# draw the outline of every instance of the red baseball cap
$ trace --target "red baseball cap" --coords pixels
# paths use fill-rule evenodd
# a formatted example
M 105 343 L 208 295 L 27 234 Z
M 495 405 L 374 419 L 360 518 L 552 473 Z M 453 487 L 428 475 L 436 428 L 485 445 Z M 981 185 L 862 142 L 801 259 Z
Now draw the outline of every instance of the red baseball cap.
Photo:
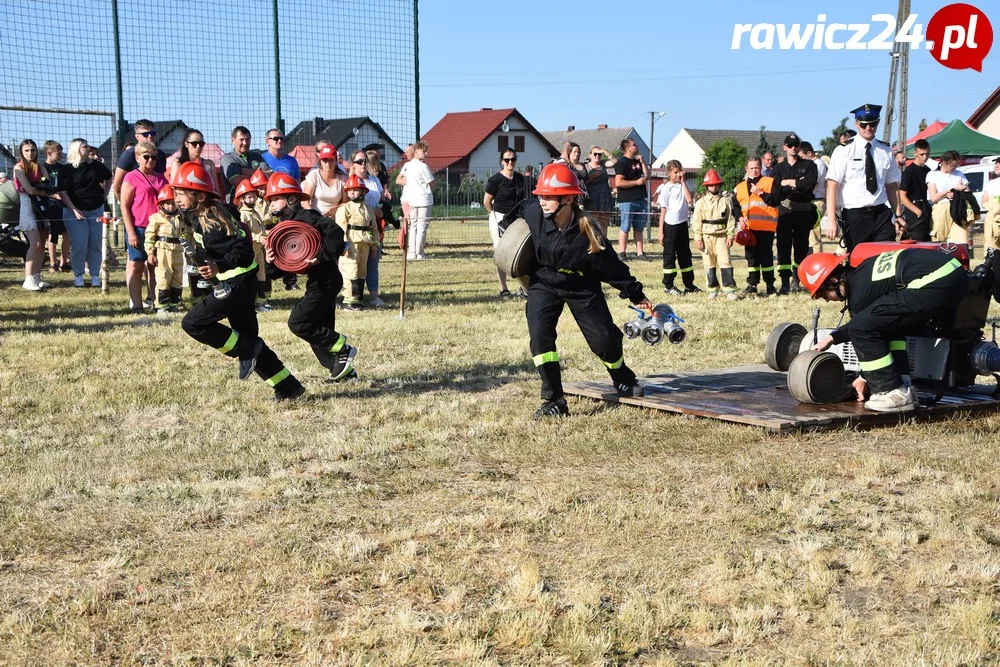
M 336 147 L 332 145 L 324 145 L 320 150 L 317 158 L 321 160 L 326 159 L 338 160 L 338 153 Z

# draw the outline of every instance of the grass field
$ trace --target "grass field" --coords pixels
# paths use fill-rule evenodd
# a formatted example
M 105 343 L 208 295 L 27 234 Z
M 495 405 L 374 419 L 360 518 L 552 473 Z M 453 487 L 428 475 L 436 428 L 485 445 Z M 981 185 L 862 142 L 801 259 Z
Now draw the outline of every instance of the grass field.
M 693 664 L 807 664 L 986 665 L 1000 661 L 1000 465 L 997 454 L 999 417 L 958 415 L 947 421 L 874 430 L 773 436 L 754 429 L 571 398 L 570 419 L 534 424 L 539 387 L 528 349 L 522 302 L 496 302 L 494 273 L 485 248 L 453 252 L 431 250 L 432 260 L 410 264 L 406 319 L 391 311 L 338 313 L 338 326 L 358 348 L 359 382 L 328 386 L 307 345 L 290 334 L 284 321 L 294 298 L 276 288 L 278 311 L 262 316 L 262 335 L 310 390 L 299 403 L 274 405 L 263 382 L 237 382 L 235 363 L 185 337 L 176 320 L 127 316 L 120 271 L 111 294 L 73 289 L 65 276 L 44 296 L 20 291 L 21 270 L 9 261 L 0 271 L 0 664 L 670 665 Z M 691 296 L 671 302 L 688 323 L 688 340 L 682 346 L 626 344 L 626 359 L 640 374 L 760 362 L 766 333 L 781 320 L 808 322 L 813 304 L 802 295 L 769 301 L 715 302 Z M 570 317 L 564 314 L 559 341 L 566 382 L 605 376 Z M 400 262 L 397 250 L 383 261 L 384 297 L 396 303 Z M 656 262 L 633 263 L 654 302 L 663 301 Z M 619 321 L 629 318 L 625 303 L 611 297 Z M 838 309 L 825 306 L 824 322 L 835 323 Z

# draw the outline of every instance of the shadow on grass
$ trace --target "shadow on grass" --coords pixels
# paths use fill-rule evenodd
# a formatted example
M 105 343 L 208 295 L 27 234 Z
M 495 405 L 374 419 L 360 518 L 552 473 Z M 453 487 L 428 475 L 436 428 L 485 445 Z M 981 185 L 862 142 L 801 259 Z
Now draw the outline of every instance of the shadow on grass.
M 344 385 L 324 383 L 310 387 L 310 395 L 315 399 L 370 398 L 387 394 L 396 395 L 415 395 L 435 391 L 451 389 L 465 393 L 484 393 L 498 388 L 506 384 L 536 377 L 535 370 L 530 362 L 515 364 L 474 364 L 470 366 L 440 372 L 417 375 L 374 379 L 367 383 L 363 381 Z
M 30 333 L 49 333 L 64 332 L 93 333 L 109 331 L 122 328 L 165 326 L 179 325 L 181 315 L 169 317 L 159 317 L 154 314 L 130 315 L 119 306 L 110 306 L 99 309 L 81 309 L 44 307 L 34 310 L 8 311 L 5 315 L 9 315 L 2 328 L 7 332 Z M 38 320 L 44 319 L 46 314 L 60 318 L 61 322 L 27 324 L 17 321 L 17 317 Z M 73 322 L 61 321 L 75 317 L 84 318 L 116 318 L 95 322 Z

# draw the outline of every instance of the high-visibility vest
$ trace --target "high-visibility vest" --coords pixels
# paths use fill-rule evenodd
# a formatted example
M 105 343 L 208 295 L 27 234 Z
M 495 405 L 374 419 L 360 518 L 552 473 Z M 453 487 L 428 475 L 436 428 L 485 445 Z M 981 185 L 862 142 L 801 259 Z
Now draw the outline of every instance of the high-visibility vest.
M 745 179 L 735 187 L 735 194 L 741 206 L 742 216 L 746 218 L 749 229 L 756 231 L 776 232 L 779 211 L 776 207 L 768 206 L 760 196 L 752 194 L 747 185 L 747 180 Z M 773 177 L 761 177 L 757 184 L 764 192 L 771 192 L 773 185 Z

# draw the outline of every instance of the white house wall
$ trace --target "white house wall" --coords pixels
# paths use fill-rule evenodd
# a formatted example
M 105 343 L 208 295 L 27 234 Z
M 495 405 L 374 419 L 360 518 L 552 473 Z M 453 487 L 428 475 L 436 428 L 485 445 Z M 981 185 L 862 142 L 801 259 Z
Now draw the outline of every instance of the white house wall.
M 662 169 L 669 160 L 678 160 L 685 169 L 700 169 L 704 158 L 704 151 L 683 128 L 670 142 L 660 154 L 652 167 Z
M 980 132 L 995 138 L 1000 139 L 1000 106 L 998 106 L 991 114 L 984 119 L 976 129 Z
M 337 148 L 343 154 L 348 154 L 354 151 L 361 149 L 370 144 L 375 143 L 385 145 L 382 160 L 386 165 L 396 164 L 401 159 L 401 155 L 377 130 L 372 124 L 365 122 L 359 129 L 359 134 L 350 138 Z
M 514 136 L 524 136 L 524 150 L 518 152 L 518 169 L 522 170 L 529 164 L 534 165 L 537 173 L 539 163 L 545 164 L 551 159 L 548 147 L 537 135 L 526 127 L 519 119 L 512 117 L 507 120 L 509 131 L 505 132 L 498 130 L 491 134 L 469 157 L 469 168 L 473 173 L 478 174 L 494 173 L 500 169 L 500 153 L 498 149 L 498 136 L 507 135 L 509 147 L 514 148 Z M 430 146 L 431 155 L 435 147 Z

